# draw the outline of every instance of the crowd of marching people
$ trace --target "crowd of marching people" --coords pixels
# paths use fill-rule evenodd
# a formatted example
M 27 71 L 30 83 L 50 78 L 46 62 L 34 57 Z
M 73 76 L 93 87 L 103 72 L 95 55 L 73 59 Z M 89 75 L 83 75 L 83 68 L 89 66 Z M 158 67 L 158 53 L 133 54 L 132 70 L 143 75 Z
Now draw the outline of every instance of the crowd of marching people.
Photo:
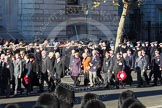
M 70 75 L 74 83 L 73 86 L 76 87 L 80 85 L 79 75 L 84 75 L 84 86 L 92 87 L 98 84 L 102 84 L 106 88 L 113 88 L 120 89 L 120 84 L 125 85 L 132 85 L 133 79 L 131 73 L 133 70 L 137 75 L 137 87 L 145 87 L 151 83 L 153 87 L 159 85 L 157 84 L 162 84 L 161 69 L 162 71 L 162 43 L 154 42 L 136 42 L 126 41 L 122 43 L 115 49 L 113 40 L 109 41 L 90 42 L 78 41 L 53 42 L 51 43 L 46 40 L 42 43 L 37 42 L 28 44 L 22 41 L 18 42 L 10 41 L 0 42 L 1 46 L 0 47 L 0 94 L 4 94 L 8 97 L 12 94 L 16 95 L 24 93 L 23 85 L 28 96 L 33 90 L 33 86 L 39 86 L 39 92 L 43 92 L 45 86 L 44 81 L 47 84 L 49 93 L 50 92 L 54 91 L 57 85 L 61 83 L 61 79 L 66 75 Z

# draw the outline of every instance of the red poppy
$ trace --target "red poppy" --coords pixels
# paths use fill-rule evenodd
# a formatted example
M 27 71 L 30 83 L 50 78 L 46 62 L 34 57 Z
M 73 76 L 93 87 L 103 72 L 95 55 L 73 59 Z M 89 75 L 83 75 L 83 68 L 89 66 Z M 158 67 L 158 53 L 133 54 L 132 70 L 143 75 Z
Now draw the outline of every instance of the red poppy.
M 30 78 L 26 76 L 24 78 L 25 83 L 28 84 L 30 83 Z
M 126 79 L 127 75 L 125 71 L 119 71 L 117 74 L 117 79 L 118 77 L 119 81 L 122 81 Z

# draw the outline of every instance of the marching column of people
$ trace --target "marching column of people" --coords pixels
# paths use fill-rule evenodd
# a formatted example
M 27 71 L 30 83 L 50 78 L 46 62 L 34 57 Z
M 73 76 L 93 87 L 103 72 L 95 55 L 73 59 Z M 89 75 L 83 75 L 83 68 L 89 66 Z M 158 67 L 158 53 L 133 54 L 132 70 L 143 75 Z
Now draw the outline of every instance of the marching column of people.
M 158 46 L 157 42 L 153 42 L 149 44 L 148 42 L 143 43 L 137 42 L 135 47 L 133 47 L 133 44 L 129 41 L 125 43 L 119 44 L 115 52 L 114 48 L 113 43 L 106 43 L 102 41 L 98 43 L 90 43 L 84 47 L 83 44 L 72 42 L 65 47 L 61 49 L 61 47 L 51 48 L 49 49 L 45 46 L 41 45 L 34 48 L 31 43 L 28 48 L 22 50 L 16 47 L 12 50 L 0 48 L 1 53 L 0 54 L 0 93 L 6 95 L 7 97 L 11 94 L 17 95 L 22 93 L 26 91 L 27 95 L 33 92 L 33 86 L 37 86 L 39 88 L 39 92 L 43 92 L 46 88 L 46 84 L 49 92 L 54 91 L 56 86 L 60 83 L 62 78 L 66 75 L 70 75 L 74 83 L 72 84 L 76 87 L 79 87 L 80 83 L 80 75 L 83 74 L 84 76 L 84 86 L 94 87 L 95 86 L 101 85 L 106 88 L 120 88 L 121 84 L 125 85 L 127 84 L 131 86 L 133 83 L 132 72 L 135 72 L 137 75 L 137 87 L 145 87 L 151 83 L 154 87 L 162 83 L 162 78 L 161 74 L 162 68 L 162 42 Z M 119 74 L 122 72 L 125 72 L 126 77 Z

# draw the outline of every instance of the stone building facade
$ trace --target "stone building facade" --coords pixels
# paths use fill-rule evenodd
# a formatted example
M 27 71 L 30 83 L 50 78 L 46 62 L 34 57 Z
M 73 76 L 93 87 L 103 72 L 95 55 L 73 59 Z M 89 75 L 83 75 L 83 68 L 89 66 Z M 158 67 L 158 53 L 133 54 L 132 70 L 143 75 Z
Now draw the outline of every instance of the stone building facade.
M 143 21 L 142 26 L 141 35 L 143 36 L 142 38 L 146 40 L 147 38 L 150 41 L 154 40 L 159 41 L 161 41 L 162 43 L 162 0 L 145 0 L 144 3 L 144 4 L 141 9 L 143 14 L 142 23 Z
M 129 38 L 134 39 L 145 41 L 157 41 L 162 42 L 162 0 L 143 0 L 143 3 L 140 8 L 135 8 L 131 10 L 130 11 L 127 17 L 127 22 L 125 28 L 126 33 Z
M 78 40 L 87 38 L 91 40 L 100 38 L 107 39 L 115 38 L 119 20 L 118 9 L 118 8 L 113 6 L 112 1 L 109 1 L 105 3 L 101 3 L 101 6 L 97 8 L 93 9 L 92 6 L 92 1 L 94 0 L 0 0 L 0 15 L 1 19 L 0 20 L 0 24 L 1 28 L 5 28 L 8 33 L 15 34 L 13 33 L 22 34 L 28 41 L 32 41 L 36 39 L 52 38 L 56 38 L 56 36 L 59 40 L 72 39 Z M 76 4 L 75 1 L 79 1 Z
M 101 38 L 106 40 L 108 39 L 115 38 L 120 16 L 123 7 L 114 7 L 111 0 L 109 0 L 105 3 L 101 3 L 100 7 L 93 9 L 92 6 L 92 0 L 0 0 L 0 38 L 10 38 L 15 39 L 24 37 L 27 41 L 32 41 L 36 39 L 55 38 L 57 37 L 59 40 L 72 39 L 78 40 L 87 38 L 91 40 L 95 40 Z M 140 40 L 146 40 L 150 41 L 157 40 L 162 41 L 162 0 L 143 0 L 144 2 L 140 9 L 134 9 L 128 13 L 127 22 L 125 27 L 124 32 L 128 37 Z

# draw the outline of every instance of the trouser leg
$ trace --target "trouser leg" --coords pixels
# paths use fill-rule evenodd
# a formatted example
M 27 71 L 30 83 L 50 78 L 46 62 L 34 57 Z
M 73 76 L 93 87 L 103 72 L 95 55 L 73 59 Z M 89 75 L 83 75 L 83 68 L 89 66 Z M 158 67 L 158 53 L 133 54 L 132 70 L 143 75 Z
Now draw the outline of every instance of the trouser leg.
M 96 73 L 98 78 L 102 81 L 103 84 L 104 82 L 104 80 L 101 75 L 101 69 L 98 69 Z
M 50 78 L 49 85 L 49 91 L 54 91 L 55 89 L 55 83 L 53 78 Z
M 104 73 L 104 85 L 107 86 L 108 84 L 108 73 L 106 73 L 108 72 Z
M 44 89 L 44 82 L 45 80 L 48 86 L 49 89 L 49 84 L 50 86 L 48 79 L 48 77 L 46 73 L 42 73 L 41 78 L 40 91 L 43 91 Z
M 93 86 L 95 84 L 95 80 L 97 76 L 96 72 L 92 72 L 92 75 L 93 79 L 92 77 L 93 81 Z
M 88 73 L 84 73 L 84 86 L 87 86 L 89 81 L 89 74 Z
M 8 80 L 6 87 L 6 96 L 8 97 L 10 94 L 10 81 Z
M 77 86 L 78 84 L 78 76 L 74 76 L 74 85 Z
M 90 86 L 93 86 L 93 78 L 92 80 L 93 74 L 92 73 L 94 72 L 89 72 L 89 74 Z
M 15 87 L 14 94 L 16 95 L 18 90 L 19 82 L 19 80 L 17 76 L 15 78 Z

